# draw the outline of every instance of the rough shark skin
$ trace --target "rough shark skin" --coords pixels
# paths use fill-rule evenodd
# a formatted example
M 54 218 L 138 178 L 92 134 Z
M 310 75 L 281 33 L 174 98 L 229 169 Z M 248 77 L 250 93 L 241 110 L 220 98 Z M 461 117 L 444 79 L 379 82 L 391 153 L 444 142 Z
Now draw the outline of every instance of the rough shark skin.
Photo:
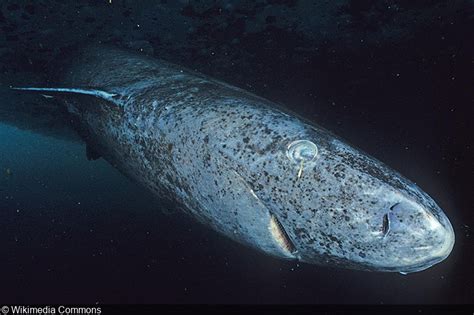
M 364 270 L 408 273 L 423 270 L 445 259 L 454 247 L 454 232 L 449 220 L 435 202 L 416 185 L 370 156 L 352 147 L 326 130 L 248 92 L 169 63 L 114 49 L 97 47 L 85 50 L 70 67 L 60 70 L 67 76 L 55 88 L 35 88 L 43 93 L 58 96 L 65 101 L 69 112 L 80 122 L 81 132 L 92 147 L 118 169 L 159 196 L 183 204 L 189 214 L 205 224 L 237 241 L 277 257 L 295 259 L 308 263 Z

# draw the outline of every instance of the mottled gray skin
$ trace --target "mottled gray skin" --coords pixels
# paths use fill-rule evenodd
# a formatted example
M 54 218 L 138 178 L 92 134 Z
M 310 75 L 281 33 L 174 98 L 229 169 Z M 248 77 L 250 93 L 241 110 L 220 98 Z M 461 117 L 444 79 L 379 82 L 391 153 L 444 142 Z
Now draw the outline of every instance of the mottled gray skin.
M 111 102 L 97 97 L 72 94 L 63 95 L 70 112 L 79 119 L 88 141 L 107 161 L 160 197 L 181 203 L 189 214 L 205 224 L 237 241 L 278 257 L 298 259 L 303 262 L 357 269 L 408 273 L 425 269 L 447 258 L 454 244 L 454 234 L 450 222 L 434 201 L 414 184 L 372 157 L 350 146 L 327 131 L 279 108 L 273 103 L 242 90 L 169 63 L 113 49 L 95 48 L 87 50 L 75 60 L 73 66 L 64 70 L 66 77 L 61 83 L 61 87 L 90 88 L 116 94 Z M 288 158 L 287 151 L 289 144 L 297 140 L 308 140 L 317 145 L 318 157 L 302 166 Z M 272 216 L 279 222 L 276 232 L 271 227 Z

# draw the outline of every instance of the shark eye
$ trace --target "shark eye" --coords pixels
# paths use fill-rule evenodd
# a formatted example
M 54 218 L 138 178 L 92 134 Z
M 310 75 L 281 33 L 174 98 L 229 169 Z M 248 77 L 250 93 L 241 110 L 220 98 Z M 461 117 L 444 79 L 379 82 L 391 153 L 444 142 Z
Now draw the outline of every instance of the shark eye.
M 288 158 L 293 162 L 297 164 L 307 163 L 313 161 L 317 157 L 318 153 L 318 149 L 316 145 L 312 142 L 307 140 L 298 140 L 289 144 L 286 153 Z

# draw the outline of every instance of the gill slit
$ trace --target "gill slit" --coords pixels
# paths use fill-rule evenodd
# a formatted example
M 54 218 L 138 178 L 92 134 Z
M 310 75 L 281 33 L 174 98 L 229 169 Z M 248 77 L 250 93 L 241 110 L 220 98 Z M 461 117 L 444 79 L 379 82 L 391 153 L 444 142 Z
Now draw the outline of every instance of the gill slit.
M 268 207 L 256 194 L 250 186 L 238 172 L 232 169 L 235 174 L 249 190 L 252 195 L 257 201 L 260 204 L 267 210 L 270 216 L 269 229 L 272 235 L 277 241 L 280 246 L 286 251 L 290 254 L 293 255 L 297 253 L 296 247 L 281 223 L 276 216 Z

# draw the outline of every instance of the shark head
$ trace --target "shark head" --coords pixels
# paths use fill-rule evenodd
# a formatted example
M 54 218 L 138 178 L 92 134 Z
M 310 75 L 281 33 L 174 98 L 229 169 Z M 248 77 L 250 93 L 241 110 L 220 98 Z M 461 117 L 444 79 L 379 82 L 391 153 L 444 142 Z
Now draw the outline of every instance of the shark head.
M 240 207 L 259 211 L 249 211 L 240 222 L 237 230 L 258 231 L 259 237 L 250 237 L 246 242 L 275 256 L 298 259 L 304 262 L 365 270 L 409 273 L 423 270 L 445 259 L 452 250 L 454 243 L 454 232 L 449 220 L 433 199 L 413 183 L 392 169 L 325 130 L 298 118 L 268 109 L 253 110 L 253 120 L 245 121 L 251 127 L 232 130 L 213 147 L 227 173 L 237 174 L 233 182 L 242 186 L 240 200 L 244 194 L 254 205 Z

